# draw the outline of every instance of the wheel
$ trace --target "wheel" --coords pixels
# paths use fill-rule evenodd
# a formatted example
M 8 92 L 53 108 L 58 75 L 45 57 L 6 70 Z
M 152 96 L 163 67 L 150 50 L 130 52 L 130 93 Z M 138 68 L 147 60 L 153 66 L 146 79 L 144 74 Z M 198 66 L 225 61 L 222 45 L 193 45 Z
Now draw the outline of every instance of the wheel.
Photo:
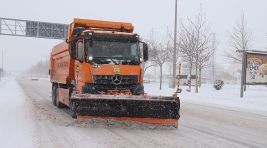
M 56 93 L 55 98 L 56 102 L 55 100 L 56 104 L 56 106 L 59 108 L 63 108 L 64 106 L 59 100 L 59 90 L 57 86 L 56 89 Z
M 56 95 L 57 85 L 53 84 L 52 85 L 52 103 L 55 107 L 56 105 Z
M 174 127 L 176 129 L 178 129 L 178 124 L 175 124 Z
M 71 101 L 71 95 L 73 91 L 73 89 L 71 86 L 69 89 L 69 108 L 71 117 L 76 119 L 77 117 L 76 108 L 77 110 L 77 104 L 76 103 Z
M 76 113 L 77 106 L 75 102 L 70 102 L 70 113 L 71 117 L 76 119 L 77 117 L 77 111 Z

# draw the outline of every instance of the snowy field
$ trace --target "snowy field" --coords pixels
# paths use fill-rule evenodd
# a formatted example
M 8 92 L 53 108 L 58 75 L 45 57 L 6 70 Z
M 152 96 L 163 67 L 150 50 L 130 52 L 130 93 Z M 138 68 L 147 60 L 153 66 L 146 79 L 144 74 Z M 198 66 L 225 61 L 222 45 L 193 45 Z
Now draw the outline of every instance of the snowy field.
M 233 110 L 246 112 L 250 112 L 263 115 L 267 115 L 267 86 L 247 86 L 247 90 L 244 94 L 244 98 L 240 98 L 240 86 L 236 85 L 226 85 L 220 90 L 215 90 L 212 85 L 206 84 L 207 85 L 202 85 L 200 89 L 199 88 L 199 93 L 195 93 L 195 88 L 196 87 L 192 86 L 192 92 L 187 92 L 186 90 L 189 86 L 182 86 L 182 92 L 179 96 L 182 102 L 211 106 Z M 167 96 L 173 94 L 175 90 L 168 87 L 168 84 L 163 84 L 162 90 L 159 90 L 159 83 L 145 83 L 145 92 L 149 94 Z

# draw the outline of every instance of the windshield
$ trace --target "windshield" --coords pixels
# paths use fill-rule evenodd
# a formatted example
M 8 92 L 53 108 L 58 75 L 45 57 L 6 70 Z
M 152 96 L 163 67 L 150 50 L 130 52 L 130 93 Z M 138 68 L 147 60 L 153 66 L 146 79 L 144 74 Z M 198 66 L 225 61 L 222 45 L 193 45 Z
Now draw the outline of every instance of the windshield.
M 128 61 L 129 62 L 135 62 L 139 61 L 140 54 L 139 51 L 139 46 L 138 42 L 133 42 L 135 43 L 129 42 L 124 42 L 104 41 L 90 41 L 88 40 L 85 45 L 87 53 L 87 56 L 90 56 L 94 58 L 92 59 L 106 59 L 106 61 L 108 61 L 108 58 L 116 64 L 121 61 L 124 62 Z M 116 60 L 116 62 L 113 61 Z

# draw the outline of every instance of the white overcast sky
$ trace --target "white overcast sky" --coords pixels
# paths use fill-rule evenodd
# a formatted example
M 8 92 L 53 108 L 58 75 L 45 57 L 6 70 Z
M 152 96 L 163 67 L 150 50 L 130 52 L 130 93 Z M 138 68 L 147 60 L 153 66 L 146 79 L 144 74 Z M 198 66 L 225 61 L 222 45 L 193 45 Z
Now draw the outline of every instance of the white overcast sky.
M 172 29 L 174 22 L 174 0 L 63 0 L 1 0 L 0 11 L 0 17 L 12 18 L 60 23 L 69 24 L 74 17 L 93 19 L 97 19 L 132 22 L 135 27 L 135 32 L 139 33 L 142 36 L 146 36 L 150 32 L 152 28 L 158 32 L 164 33 L 167 28 Z M 224 50 L 229 49 L 229 34 L 233 28 L 240 20 L 243 12 L 244 13 L 249 27 L 253 34 L 253 49 L 262 51 L 267 44 L 267 38 L 266 34 L 267 30 L 267 0 L 178 0 L 178 12 L 179 18 L 185 19 L 185 18 L 193 16 L 201 6 L 213 31 L 216 33 L 219 41 L 218 51 L 218 62 L 223 63 L 222 55 Z M 62 41 L 56 40 L 16 37 L 10 36 L 0 36 L 0 51 L 4 50 L 5 59 L 4 62 L 4 68 L 13 71 L 21 71 L 26 69 L 41 59 L 43 60 L 49 57 L 50 50 L 53 46 Z

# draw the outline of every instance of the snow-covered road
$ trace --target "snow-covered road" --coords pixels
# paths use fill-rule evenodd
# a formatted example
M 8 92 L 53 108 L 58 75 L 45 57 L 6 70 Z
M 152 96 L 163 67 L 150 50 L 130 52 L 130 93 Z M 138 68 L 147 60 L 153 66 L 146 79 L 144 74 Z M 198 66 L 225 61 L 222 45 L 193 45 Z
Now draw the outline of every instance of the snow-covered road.
M 0 130 L 6 130 L 4 134 L 0 133 L 1 138 L 8 139 L 7 135 L 9 130 L 4 129 L 11 128 L 15 135 L 9 139 L 18 140 L 31 145 L 32 144 L 36 147 L 114 147 L 142 147 L 147 148 L 162 147 L 167 148 L 171 147 L 175 148 L 180 147 L 255 147 L 267 147 L 267 116 L 258 114 L 232 110 L 210 106 L 211 105 L 196 104 L 184 101 L 181 103 L 181 115 L 179 129 L 161 127 L 143 124 L 132 123 L 101 120 L 74 120 L 63 110 L 58 109 L 51 104 L 51 85 L 48 80 L 31 81 L 28 79 L 22 79 L 18 81 L 25 93 L 26 97 L 21 93 L 21 89 L 17 86 L 16 82 L 13 80 L 6 84 L 4 88 L 0 88 L 1 103 L 10 104 L 1 109 L 2 120 Z M 6 95 L 10 95 L 10 97 L 15 98 L 12 102 L 11 99 L 3 100 L 2 96 L 6 97 Z M 17 147 L 17 145 L 7 145 L 3 147 Z M 0 142 L 6 144 L 9 140 L 5 140 Z M 11 94 L 5 92 L 12 92 L 13 89 L 17 91 Z M 28 108 L 19 110 L 19 106 L 22 108 Z M 21 135 L 27 132 L 27 136 Z M 9 112 L 9 115 L 5 114 Z

